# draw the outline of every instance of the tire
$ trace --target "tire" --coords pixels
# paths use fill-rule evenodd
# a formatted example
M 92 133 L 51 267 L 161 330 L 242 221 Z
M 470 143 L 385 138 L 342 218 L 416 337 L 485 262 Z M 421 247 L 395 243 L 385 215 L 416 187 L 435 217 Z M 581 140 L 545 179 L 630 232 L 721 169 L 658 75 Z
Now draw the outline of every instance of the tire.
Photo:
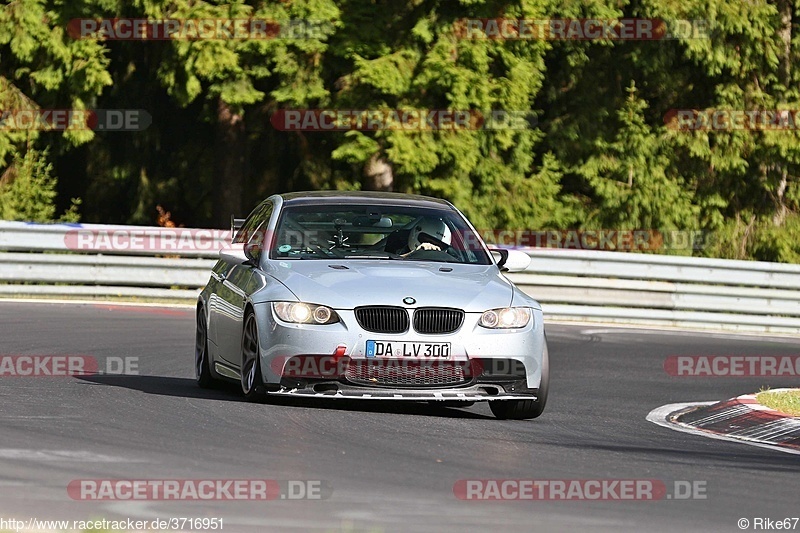
M 198 310 L 196 321 L 195 371 L 196 371 L 196 382 L 199 387 L 204 388 L 213 388 L 216 382 L 211 373 L 209 360 L 208 339 L 208 331 L 206 317 L 202 308 Z
M 245 317 L 242 333 L 242 349 L 241 384 L 243 395 L 249 401 L 261 401 L 265 397 L 262 373 L 260 366 L 260 360 L 258 334 L 258 330 L 254 312 L 248 311 Z
M 549 389 L 549 357 L 546 338 L 543 349 L 541 381 L 536 400 L 500 400 L 490 401 L 489 405 L 492 412 L 498 419 L 531 419 L 539 417 L 543 412 L 546 405 Z

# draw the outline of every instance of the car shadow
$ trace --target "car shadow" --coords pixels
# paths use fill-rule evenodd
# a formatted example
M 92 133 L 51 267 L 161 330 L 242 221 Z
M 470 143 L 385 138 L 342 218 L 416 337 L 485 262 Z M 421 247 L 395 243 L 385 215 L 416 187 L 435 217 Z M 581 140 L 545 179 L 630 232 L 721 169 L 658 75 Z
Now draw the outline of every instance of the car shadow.
M 447 418 L 478 419 L 495 419 L 493 417 L 462 408 L 446 407 L 435 403 L 391 400 L 387 401 L 308 398 L 277 396 L 269 396 L 260 404 L 308 409 L 354 411 L 364 412 L 401 414 Z M 191 398 L 233 402 L 245 402 L 238 384 L 222 382 L 212 389 L 203 389 L 198 387 L 194 379 L 177 377 L 133 375 L 97 375 L 75 376 L 79 380 L 92 383 L 135 390 L 148 394 L 187 398 Z
M 226 401 L 241 402 L 245 401 L 238 386 L 232 383 L 223 383 L 212 389 L 203 389 L 198 386 L 194 379 L 162 376 L 89 374 L 91 375 L 74 376 L 79 380 L 92 383 L 135 390 L 149 394 L 186 398 L 208 399 Z

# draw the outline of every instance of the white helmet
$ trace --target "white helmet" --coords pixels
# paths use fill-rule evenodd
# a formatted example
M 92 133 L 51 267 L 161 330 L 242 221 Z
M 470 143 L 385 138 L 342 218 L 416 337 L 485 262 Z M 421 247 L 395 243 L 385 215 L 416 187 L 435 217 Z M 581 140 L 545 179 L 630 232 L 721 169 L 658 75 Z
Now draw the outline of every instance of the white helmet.
M 408 243 L 409 249 L 413 251 L 422 243 L 429 242 L 445 249 L 451 242 L 451 232 L 448 226 L 440 219 L 427 218 L 423 217 L 412 227 L 408 239 Z

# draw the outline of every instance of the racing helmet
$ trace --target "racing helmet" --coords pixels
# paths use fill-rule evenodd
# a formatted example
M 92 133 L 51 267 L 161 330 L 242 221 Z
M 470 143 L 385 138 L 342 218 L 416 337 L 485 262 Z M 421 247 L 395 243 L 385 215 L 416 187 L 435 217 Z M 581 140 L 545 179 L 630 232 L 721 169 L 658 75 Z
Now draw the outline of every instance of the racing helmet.
M 441 219 L 425 218 L 420 218 L 412 228 L 409 234 L 408 241 L 409 250 L 415 250 L 421 243 L 428 242 L 436 245 L 443 249 L 447 248 L 451 242 L 451 232 L 449 228 Z

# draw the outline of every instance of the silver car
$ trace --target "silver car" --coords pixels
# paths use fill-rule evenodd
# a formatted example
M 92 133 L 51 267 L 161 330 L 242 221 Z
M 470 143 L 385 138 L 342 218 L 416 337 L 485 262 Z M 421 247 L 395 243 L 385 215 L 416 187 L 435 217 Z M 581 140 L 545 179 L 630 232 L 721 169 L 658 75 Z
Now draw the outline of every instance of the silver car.
M 261 203 L 240 226 L 231 246 L 223 250 L 198 301 L 195 358 L 197 383 L 202 387 L 212 387 L 217 380 L 238 380 L 246 399 L 255 400 L 271 395 L 340 399 L 436 401 L 453 406 L 467 406 L 485 400 L 498 418 L 517 419 L 535 418 L 542 413 L 547 399 L 549 376 L 548 353 L 540 304 L 519 290 L 502 272 L 525 270 L 531 261 L 526 254 L 513 250 L 490 250 L 461 212 L 445 200 L 407 194 L 329 191 L 274 195 Z

